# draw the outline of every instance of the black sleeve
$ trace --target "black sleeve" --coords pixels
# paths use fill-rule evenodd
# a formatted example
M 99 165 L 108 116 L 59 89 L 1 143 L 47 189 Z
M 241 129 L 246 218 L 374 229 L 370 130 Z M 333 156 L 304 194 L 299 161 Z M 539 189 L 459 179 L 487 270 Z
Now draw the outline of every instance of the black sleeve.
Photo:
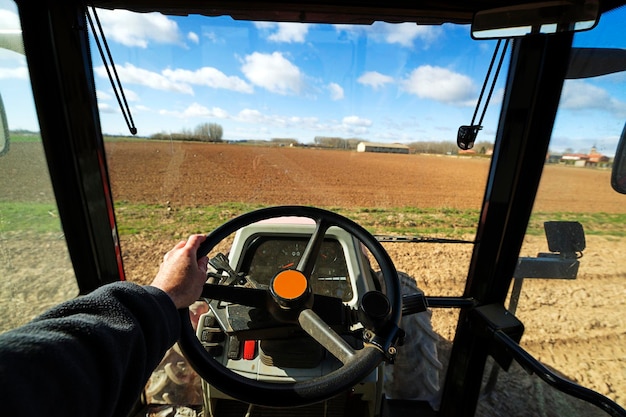
M 126 416 L 137 399 L 152 371 L 156 367 L 166 351 L 177 340 L 180 330 L 179 317 L 175 306 L 167 294 L 154 287 L 143 287 L 125 282 L 107 285 L 87 295 L 61 304 L 24 326 L 0 335 L 0 391 L 2 399 L 2 414 L 9 416 Z

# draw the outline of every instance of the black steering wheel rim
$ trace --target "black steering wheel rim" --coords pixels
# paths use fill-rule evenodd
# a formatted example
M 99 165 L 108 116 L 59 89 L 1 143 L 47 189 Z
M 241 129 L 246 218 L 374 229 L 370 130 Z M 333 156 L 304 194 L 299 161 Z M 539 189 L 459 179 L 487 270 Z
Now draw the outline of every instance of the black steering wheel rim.
M 318 208 L 302 206 L 278 206 L 253 211 L 242 215 L 225 223 L 209 234 L 199 249 L 198 257 L 206 256 L 212 249 L 224 239 L 241 228 L 259 221 L 279 217 L 307 217 L 317 222 L 326 221 L 332 226 L 338 226 L 359 239 L 369 250 L 378 263 L 385 283 L 386 295 L 392 308 L 384 327 L 388 330 L 380 343 L 372 344 L 366 343 L 364 348 L 357 351 L 355 357 L 338 369 L 320 377 L 291 383 L 273 383 L 253 380 L 231 371 L 209 355 L 197 338 L 190 322 L 188 309 L 180 309 L 181 327 L 180 347 L 190 364 L 200 376 L 223 393 L 242 401 L 262 406 L 281 407 L 299 406 L 318 402 L 332 397 L 354 385 L 371 373 L 387 355 L 383 350 L 389 347 L 396 335 L 396 331 L 400 323 L 402 302 L 400 285 L 395 267 L 389 256 L 380 243 L 368 232 L 358 224 L 340 215 Z

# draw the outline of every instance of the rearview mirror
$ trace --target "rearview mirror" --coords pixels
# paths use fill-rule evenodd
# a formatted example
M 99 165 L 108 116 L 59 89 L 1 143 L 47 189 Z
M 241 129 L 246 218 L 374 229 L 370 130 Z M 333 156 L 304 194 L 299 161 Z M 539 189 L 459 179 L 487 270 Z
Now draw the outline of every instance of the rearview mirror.
M 618 144 L 612 167 L 611 184 L 612 188 L 619 193 L 626 194 L 626 123 L 625 125 L 620 138 Z
M 590 30 L 597 24 L 599 17 L 599 0 L 585 0 L 579 1 L 561 0 L 536 3 L 531 3 L 492 9 L 477 12 L 474 16 L 471 31 L 473 39 L 494 39 L 516 37 L 539 33 L 547 34 L 552 33 Z

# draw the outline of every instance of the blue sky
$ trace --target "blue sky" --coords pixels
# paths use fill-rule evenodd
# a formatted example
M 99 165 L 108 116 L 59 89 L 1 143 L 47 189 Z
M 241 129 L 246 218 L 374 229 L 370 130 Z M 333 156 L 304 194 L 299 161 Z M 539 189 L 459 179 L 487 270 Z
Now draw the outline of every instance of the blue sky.
M 286 24 L 238 22 L 228 18 L 180 17 L 101 10 L 99 14 L 140 136 L 192 130 L 201 123 L 217 123 L 223 126 L 225 140 L 294 138 L 303 143 L 311 143 L 315 136 L 355 137 L 372 141 L 405 143 L 423 140 L 455 140 L 458 127 L 470 123 L 496 41 L 471 41 L 468 26 L 450 25 L 427 27 L 410 24 L 377 23 L 371 26 Z M 622 73 L 590 80 L 567 81 L 553 139 L 552 148 L 582 150 L 595 144 L 607 153 L 612 153 L 626 118 L 626 74 Z M 14 52 L 0 51 L 0 88 L 12 128 L 38 129 L 29 90 L 24 58 Z M 92 43 L 96 84 L 103 132 L 111 134 L 129 134 L 96 49 Z M 597 30 L 576 36 L 578 46 L 606 46 L 626 48 L 626 38 L 618 32 L 626 13 L 620 11 L 613 16 L 604 16 Z M 505 63 L 478 140 L 493 140 L 496 128 L 506 70 Z M 19 26 L 12 1 L 0 0 L 0 25 L 10 29 Z M 612 31 L 616 35 L 608 45 L 602 37 Z

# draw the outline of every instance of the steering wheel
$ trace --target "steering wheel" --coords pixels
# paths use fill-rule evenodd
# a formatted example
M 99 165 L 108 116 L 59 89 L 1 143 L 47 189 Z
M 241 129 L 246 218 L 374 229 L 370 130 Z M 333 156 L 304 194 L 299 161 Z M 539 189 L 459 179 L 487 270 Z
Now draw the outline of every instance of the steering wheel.
M 241 228 L 262 220 L 280 217 L 305 217 L 314 220 L 316 225 L 296 268 L 279 272 L 272 280 L 268 289 L 259 289 L 209 284 L 205 284 L 202 297 L 258 308 L 265 309 L 278 321 L 297 325 L 325 348 L 343 364 L 339 368 L 325 375 L 303 381 L 287 383 L 276 383 L 254 380 L 240 375 L 222 365 L 207 352 L 196 336 L 190 321 L 188 309 L 180 309 L 181 327 L 180 347 L 190 364 L 201 377 L 222 392 L 241 401 L 262 406 L 281 407 L 297 406 L 315 403 L 332 397 L 355 385 L 366 377 L 386 358 L 392 359 L 401 316 L 402 303 L 400 285 L 395 267 L 381 244 L 366 230 L 354 222 L 340 215 L 318 208 L 299 206 L 280 206 L 256 210 L 231 220 L 211 232 L 198 250 L 198 258 L 205 256 L 221 241 Z M 383 276 L 385 293 L 371 291 L 359 298 L 359 316 L 364 328 L 363 348 L 355 349 L 337 334 L 328 323 L 329 310 L 332 314 L 344 312 L 341 300 L 312 294 L 309 280 L 327 229 L 332 226 L 337 226 L 356 237 L 368 249 L 379 265 Z

